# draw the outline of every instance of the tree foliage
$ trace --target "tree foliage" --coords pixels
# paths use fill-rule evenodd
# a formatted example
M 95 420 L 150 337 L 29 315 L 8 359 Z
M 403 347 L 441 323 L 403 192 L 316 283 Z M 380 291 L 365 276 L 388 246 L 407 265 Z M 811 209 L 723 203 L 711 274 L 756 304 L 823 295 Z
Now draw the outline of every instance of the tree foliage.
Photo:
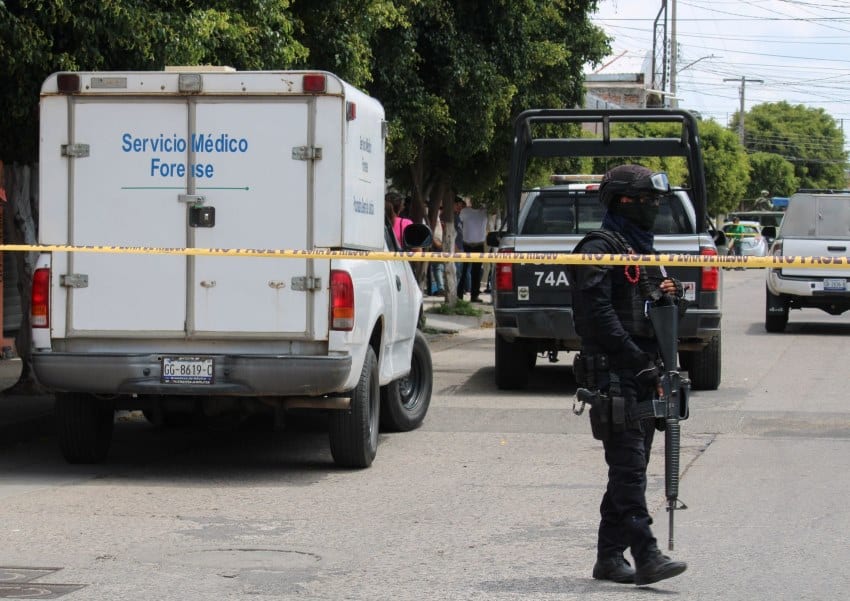
M 716 215 L 724 213 L 737 207 L 744 196 L 749 179 L 749 165 L 744 150 L 735 134 L 713 121 L 700 120 L 698 125 L 705 168 L 705 173 L 708 215 Z M 627 162 L 641 164 L 654 170 L 666 172 L 673 186 L 689 186 L 689 175 L 685 161 L 680 157 L 618 157 L 616 164 Z M 617 125 L 614 131 L 616 136 L 641 138 L 676 137 L 680 135 L 678 126 L 660 123 L 624 123 Z M 594 173 L 602 173 L 616 165 L 610 160 L 595 159 L 594 164 Z
M 834 119 L 822 109 L 789 104 L 784 102 L 757 104 L 745 116 L 745 141 L 748 152 L 765 152 L 778 155 L 794 165 L 794 174 L 799 181 L 799 188 L 845 188 L 844 170 L 847 160 L 847 153 L 843 150 L 844 136 Z M 737 129 L 740 117 L 736 113 L 731 126 Z
M 762 196 L 762 191 L 767 191 L 767 196 L 789 196 L 800 188 L 798 179 L 794 174 L 794 165 L 779 155 L 762 152 L 755 152 L 749 155 L 750 171 L 750 182 L 745 195 L 749 199 L 756 199 Z
M 33 162 L 37 155 L 37 115 L 40 86 L 49 73 L 65 70 L 157 70 L 169 65 L 217 64 L 243 69 L 282 68 L 306 57 L 307 49 L 295 37 L 296 25 L 289 12 L 290 0 L 216 0 L 205 2 L 166 0 L 87 0 L 72 2 L 61 0 L 0 1 L 0 160 Z
M 747 155 L 735 133 L 711 120 L 702 120 L 699 124 L 700 137 L 702 141 L 706 176 L 707 200 L 708 215 L 724 214 L 738 207 L 746 192 L 750 177 Z
M 441 198 L 446 204 L 456 192 L 494 199 L 493 190 L 500 190 L 507 167 L 512 130 L 512 118 L 523 109 L 542 106 L 559 107 L 580 105 L 583 97 L 583 64 L 600 60 L 608 49 L 603 33 L 589 22 L 587 15 L 596 2 L 588 0 L 535 0 L 471 2 L 467 0 L 422 0 L 409 6 L 410 26 L 381 32 L 376 40 L 373 94 L 383 101 L 391 120 L 391 148 L 390 173 L 397 184 L 411 189 L 420 205 L 427 198 Z

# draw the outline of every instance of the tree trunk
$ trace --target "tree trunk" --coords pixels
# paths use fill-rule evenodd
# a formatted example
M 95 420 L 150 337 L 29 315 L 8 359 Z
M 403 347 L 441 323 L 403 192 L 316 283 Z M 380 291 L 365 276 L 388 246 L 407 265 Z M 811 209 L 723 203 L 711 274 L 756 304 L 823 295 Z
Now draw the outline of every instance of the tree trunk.
M 37 187 L 38 167 L 14 164 L 5 168 L 5 184 L 7 195 L 6 218 L 9 222 L 7 243 L 33 245 L 37 244 L 37 224 L 36 220 L 38 191 Z M 22 372 L 18 386 L 37 386 L 31 366 L 31 339 L 30 322 L 31 288 L 33 274 L 38 252 L 13 252 L 18 274 L 17 288 L 21 299 L 22 316 L 16 339 L 17 351 L 22 360 Z

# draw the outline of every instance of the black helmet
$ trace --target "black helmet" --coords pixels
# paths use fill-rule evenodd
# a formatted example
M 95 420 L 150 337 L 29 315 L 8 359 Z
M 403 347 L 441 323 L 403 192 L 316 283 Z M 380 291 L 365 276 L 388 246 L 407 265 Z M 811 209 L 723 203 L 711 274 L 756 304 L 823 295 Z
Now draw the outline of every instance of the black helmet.
M 643 166 L 630 164 L 613 168 L 604 175 L 599 188 L 599 195 L 600 201 L 606 208 L 610 208 L 613 200 L 617 199 L 621 196 L 637 197 L 644 194 L 659 194 L 669 192 L 670 188 L 666 173 L 660 172 L 655 172 Z

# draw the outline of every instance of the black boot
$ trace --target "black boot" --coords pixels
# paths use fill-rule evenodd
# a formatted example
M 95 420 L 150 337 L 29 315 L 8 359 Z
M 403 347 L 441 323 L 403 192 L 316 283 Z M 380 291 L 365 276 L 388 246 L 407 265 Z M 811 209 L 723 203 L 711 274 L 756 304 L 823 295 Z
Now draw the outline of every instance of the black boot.
M 635 571 L 628 562 L 621 554 L 617 556 L 598 558 L 592 573 L 593 578 L 599 580 L 607 580 L 619 583 L 634 583 Z
M 638 562 L 634 577 L 634 583 L 639 586 L 647 585 L 676 576 L 684 572 L 687 568 L 687 564 L 684 562 L 675 561 L 655 549 L 649 555 L 647 559 Z

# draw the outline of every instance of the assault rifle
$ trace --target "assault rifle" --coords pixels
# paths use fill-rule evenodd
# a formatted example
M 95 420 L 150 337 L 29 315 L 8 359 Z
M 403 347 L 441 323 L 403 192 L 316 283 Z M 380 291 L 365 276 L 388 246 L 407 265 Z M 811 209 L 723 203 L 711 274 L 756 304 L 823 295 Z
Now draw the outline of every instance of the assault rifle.
M 690 380 L 682 377 L 678 369 L 678 324 L 679 312 L 678 299 L 670 295 L 664 295 L 659 299 L 647 305 L 647 313 L 653 325 L 659 346 L 663 369 L 660 379 L 661 396 L 653 400 L 656 419 L 664 419 L 665 445 L 665 492 L 669 517 L 668 550 L 674 550 L 674 512 L 679 509 L 687 509 L 686 505 L 678 499 L 681 433 L 680 428 L 680 421 L 689 418 L 689 406 Z
M 663 422 L 665 437 L 665 492 L 669 517 L 668 548 L 674 550 L 674 511 L 688 508 L 678 497 L 681 435 L 680 421 L 687 419 L 689 415 L 690 380 L 682 377 L 678 369 L 678 322 L 680 308 L 676 297 L 653 292 L 653 300 L 647 302 L 646 312 L 653 325 L 658 343 L 663 368 L 659 377 L 662 394 L 650 402 L 639 403 L 638 417 L 652 417 Z M 593 370 L 584 368 L 580 360 L 574 363 L 577 381 L 590 386 L 577 388 L 573 412 L 580 416 L 587 404 L 597 411 L 595 423 L 593 410 L 591 414 L 591 426 L 603 430 L 611 425 L 611 421 L 622 421 L 623 416 L 618 420 L 612 413 L 611 399 L 596 388 Z

